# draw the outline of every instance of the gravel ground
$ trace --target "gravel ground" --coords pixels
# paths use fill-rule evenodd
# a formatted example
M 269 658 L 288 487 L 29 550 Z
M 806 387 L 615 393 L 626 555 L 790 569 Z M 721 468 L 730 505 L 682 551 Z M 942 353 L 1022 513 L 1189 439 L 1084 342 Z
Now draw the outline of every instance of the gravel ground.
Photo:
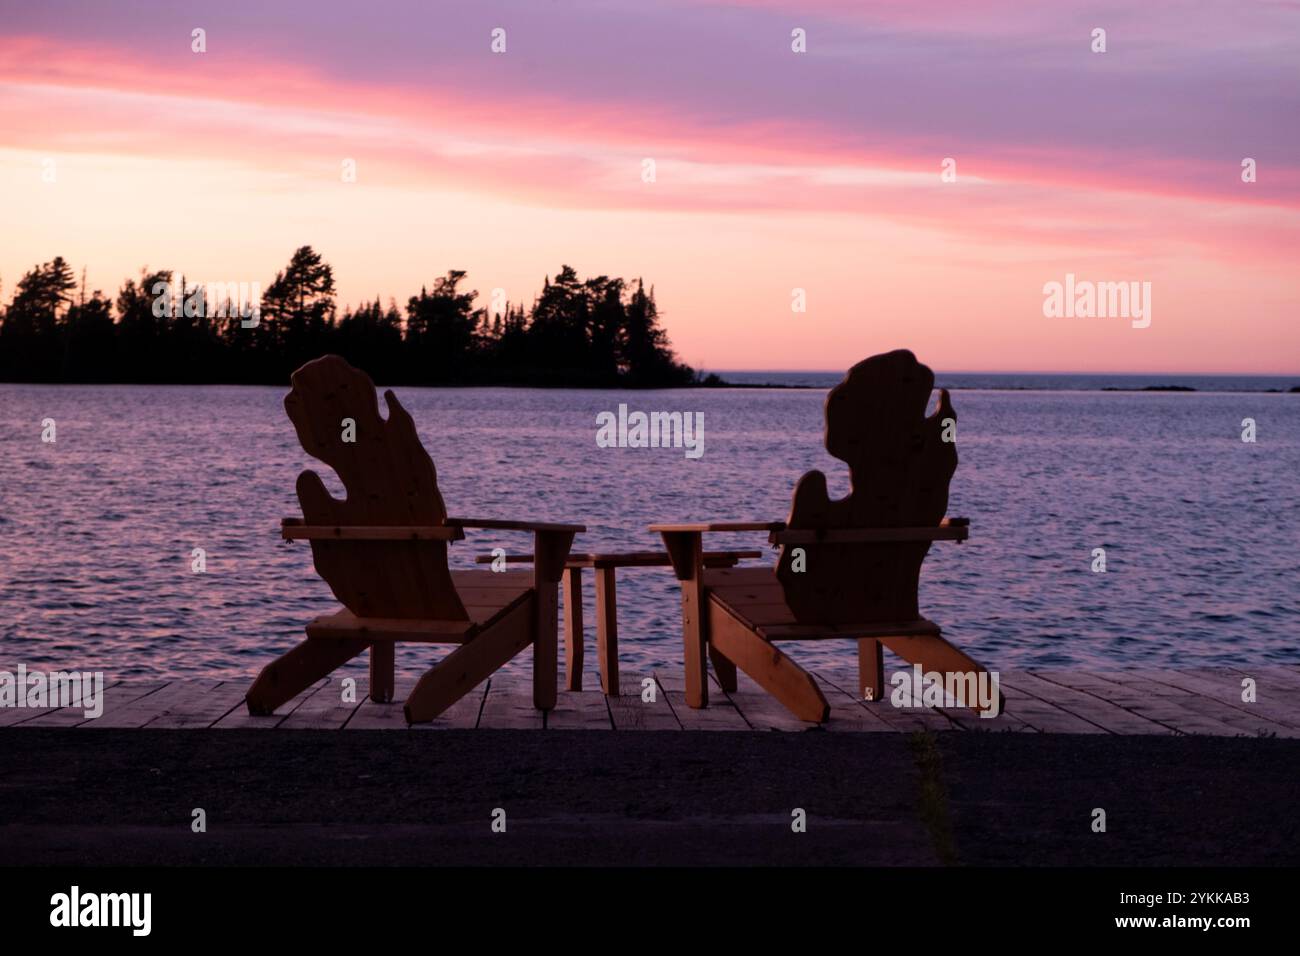
M 375 732 L 13 729 L 0 730 L 0 855 L 8 865 L 162 864 L 707 865 L 1295 865 L 1300 859 L 1294 783 L 1300 779 L 1300 741 L 1271 739 L 955 733 L 923 738 L 895 734 L 663 733 L 497 731 Z M 1092 832 L 1094 807 L 1106 810 L 1106 833 Z M 206 811 L 206 833 L 190 829 L 195 807 Z M 806 812 L 806 832 L 791 831 L 796 808 Z M 491 829 L 495 809 L 505 810 L 505 833 Z

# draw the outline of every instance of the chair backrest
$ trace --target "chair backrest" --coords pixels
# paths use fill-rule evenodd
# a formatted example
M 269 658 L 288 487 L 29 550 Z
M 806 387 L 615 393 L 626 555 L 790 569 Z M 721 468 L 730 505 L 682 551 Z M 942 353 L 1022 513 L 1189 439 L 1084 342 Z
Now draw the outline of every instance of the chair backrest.
M 927 418 L 925 412 L 934 384 L 934 374 L 909 351 L 901 350 L 870 357 L 854 366 L 827 397 L 825 443 L 828 452 L 848 465 L 852 484 L 848 497 L 830 500 L 824 475 L 816 470 L 803 475 L 796 487 L 787 526 L 792 530 L 938 526 L 946 513 L 949 483 L 958 463 L 955 442 L 943 440 L 946 419 L 956 419 L 946 390 L 941 390 L 936 412 Z M 918 584 L 921 565 L 930 546 L 928 542 L 784 545 L 775 571 L 797 620 L 810 623 L 849 623 L 911 620 L 918 616 Z M 796 546 L 804 549 L 805 570 L 796 572 L 792 552 Z
M 443 525 L 447 519 L 432 460 L 421 444 L 412 419 L 390 390 L 385 392 L 389 417 L 381 418 L 374 385 L 369 376 L 333 354 L 306 363 L 292 374 L 292 389 L 283 402 L 304 450 L 336 471 L 348 494 L 344 501 L 332 497 L 316 472 L 304 471 L 297 480 L 298 496 L 307 525 Z M 345 606 L 358 616 L 466 620 L 467 614 L 448 572 L 445 540 L 350 540 L 312 540 L 315 569 Z

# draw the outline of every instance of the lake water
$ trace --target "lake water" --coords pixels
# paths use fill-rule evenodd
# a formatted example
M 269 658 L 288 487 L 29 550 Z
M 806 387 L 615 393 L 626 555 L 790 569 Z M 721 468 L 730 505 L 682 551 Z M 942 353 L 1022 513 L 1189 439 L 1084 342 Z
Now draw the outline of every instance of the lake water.
M 949 513 L 972 519 L 970 542 L 936 544 L 922 572 L 921 605 L 954 641 L 992 668 L 1233 665 L 1300 661 L 1300 495 L 1300 396 L 1243 392 L 1147 393 L 1034 389 L 957 391 L 959 467 L 952 485 Z M 281 407 L 281 387 L 0 386 L 0 669 L 46 665 L 103 670 L 111 677 L 196 675 L 251 678 L 260 666 L 299 640 L 304 622 L 334 605 L 312 568 L 309 547 L 279 540 L 279 518 L 299 513 L 293 489 L 297 473 L 309 464 Z M 846 471 L 821 448 L 823 391 L 744 389 L 637 392 L 399 388 L 437 465 L 443 494 L 451 514 L 586 522 L 577 549 L 659 547 L 646 525 L 657 520 L 784 519 L 795 480 L 811 467 L 827 472 L 833 495 L 847 492 Z M 625 674 L 653 665 L 680 668 L 679 604 L 674 579 L 665 568 L 619 572 L 621 651 Z M 688 460 L 681 450 L 598 448 L 595 417 L 622 402 L 632 409 L 704 413 L 704 457 Z M 478 531 L 452 549 L 453 565 L 466 566 L 495 547 L 529 551 L 529 536 Z M 815 664 L 856 660 L 852 641 L 787 645 L 798 660 Z M 404 644 L 397 654 L 404 672 L 420 671 L 444 650 Z M 710 544 L 767 548 L 763 536 L 736 535 Z M 192 548 L 207 550 L 207 573 L 190 573 Z M 1257 443 L 1241 441 L 1243 418 L 1257 421 Z M 55 419 L 57 442 L 41 443 L 41 421 Z M 1106 548 L 1107 573 L 1090 571 L 1097 547 Z

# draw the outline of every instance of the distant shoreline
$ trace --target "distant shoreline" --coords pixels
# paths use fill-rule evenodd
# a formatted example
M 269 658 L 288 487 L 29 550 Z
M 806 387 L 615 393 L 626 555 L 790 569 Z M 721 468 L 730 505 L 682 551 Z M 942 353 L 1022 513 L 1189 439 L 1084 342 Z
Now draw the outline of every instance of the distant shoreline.
M 735 382 L 722 380 L 710 383 L 699 382 L 685 385 L 643 386 L 596 386 L 577 383 L 458 383 L 452 384 L 376 383 L 377 388 L 431 388 L 465 390 L 482 389 L 525 389 L 599 391 L 738 390 L 825 391 L 835 384 Z M 939 379 L 934 387 L 956 392 L 1077 392 L 1081 393 L 1216 394 L 1300 394 L 1300 386 L 1263 388 L 1203 388 L 1179 385 L 1120 386 L 1110 385 L 1095 386 L 990 384 L 986 385 L 945 383 Z M 198 388 L 207 387 L 288 388 L 289 382 L 28 382 L 0 380 L 0 386 L 39 387 L 139 387 Z
M 937 382 L 935 388 L 944 388 L 950 391 L 1044 391 L 1156 393 L 1249 394 L 1300 394 L 1300 385 L 1289 388 L 1229 389 L 1203 389 L 1187 386 L 1165 385 L 1155 385 L 1136 387 L 1104 386 L 1091 388 L 1079 387 L 1073 388 L 1054 386 L 1005 386 L 947 385 Z M 833 386 L 825 385 L 773 383 L 769 384 L 724 382 L 716 385 L 700 385 L 691 387 L 733 389 L 825 390 Z

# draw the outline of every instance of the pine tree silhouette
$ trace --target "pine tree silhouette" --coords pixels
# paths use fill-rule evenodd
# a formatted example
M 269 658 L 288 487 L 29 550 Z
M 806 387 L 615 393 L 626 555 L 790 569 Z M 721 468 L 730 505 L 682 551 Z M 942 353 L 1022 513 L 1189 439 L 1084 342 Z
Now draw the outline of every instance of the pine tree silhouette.
M 599 276 L 583 280 L 568 264 L 549 277 L 531 308 L 507 302 L 495 316 L 476 304 L 478 291 L 464 289 L 465 271 L 450 270 L 407 300 L 404 315 L 391 297 L 385 309 L 379 296 L 337 314 L 333 269 L 311 246 L 301 246 L 263 292 L 256 322 L 245 303 L 231 301 L 229 288 L 208 290 L 169 270 L 142 269 L 138 279 L 126 279 L 112 302 L 97 289 L 87 296 L 83 274 L 80 292 L 73 270 L 61 257 L 34 267 L 19 280 L 10 303 L 0 316 L 0 380 L 24 382 L 250 383 L 283 384 L 294 369 L 318 355 L 336 351 L 380 382 L 397 384 L 507 384 L 656 387 L 694 384 L 695 372 L 675 359 L 652 294 L 639 278 L 633 291 L 623 278 Z M 720 384 L 715 375 L 704 383 Z

